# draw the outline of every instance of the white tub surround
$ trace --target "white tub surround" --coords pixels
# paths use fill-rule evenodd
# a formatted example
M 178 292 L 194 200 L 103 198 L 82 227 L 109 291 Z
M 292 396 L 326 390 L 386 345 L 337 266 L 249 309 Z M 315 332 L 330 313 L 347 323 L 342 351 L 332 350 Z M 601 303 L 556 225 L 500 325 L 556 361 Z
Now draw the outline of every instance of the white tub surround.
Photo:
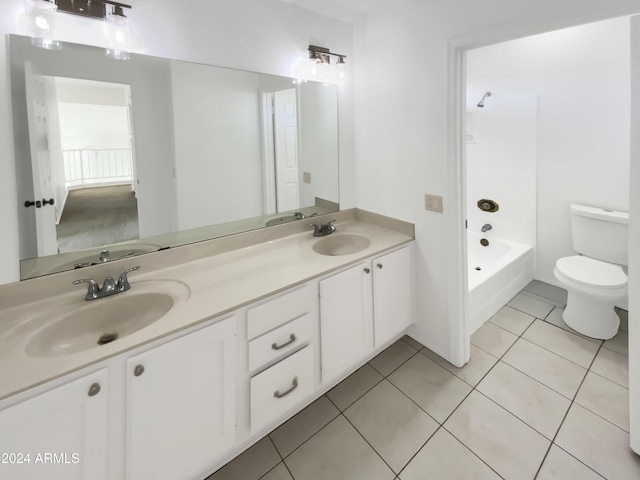
M 533 247 L 523 244 L 489 236 L 484 237 L 479 233 L 468 231 L 468 313 L 467 318 L 470 334 L 474 332 L 521 290 L 534 278 L 533 269 Z M 488 246 L 482 246 L 480 242 L 481 238 L 487 238 L 489 242 Z

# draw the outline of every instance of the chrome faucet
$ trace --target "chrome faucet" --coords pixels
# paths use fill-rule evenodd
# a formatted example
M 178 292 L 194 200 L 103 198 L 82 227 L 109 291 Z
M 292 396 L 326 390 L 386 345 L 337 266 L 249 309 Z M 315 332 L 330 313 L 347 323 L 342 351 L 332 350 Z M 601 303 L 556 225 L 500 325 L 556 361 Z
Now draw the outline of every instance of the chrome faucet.
M 490 224 L 486 224 L 481 227 L 481 231 L 484 233 L 492 229 L 492 226 Z
M 329 235 L 336 231 L 336 227 L 332 224 L 337 220 L 333 219 L 326 223 L 327 224 L 322 224 L 318 226 L 317 224 L 310 224 L 309 227 L 314 227 L 314 232 L 312 236 L 317 237 Z
M 116 282 L 113 277 L 107 276 L 104 281 L 102 287 L 93 279 L 79 279 L 72 282 L 73 285 L 85 283 L 89 284 L 85 300 L 88 301 L 106 297 L 129 290 L 131 288 L 127 274 L 133 271 L 139 270 L 141 266 L 137 266 L 128 269 L 121 274 Z

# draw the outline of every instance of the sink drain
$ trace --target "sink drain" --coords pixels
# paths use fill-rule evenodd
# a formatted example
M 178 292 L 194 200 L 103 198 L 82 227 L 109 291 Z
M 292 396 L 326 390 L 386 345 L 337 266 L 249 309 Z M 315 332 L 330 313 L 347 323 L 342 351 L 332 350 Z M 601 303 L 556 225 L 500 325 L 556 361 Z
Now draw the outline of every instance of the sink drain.
M 118 338 L 118 334 L 116 333 L 112 333 L 108 334 L 103 334 L 98 340 L 98 345 L 104 345 L 110 343 L 114 341 Z

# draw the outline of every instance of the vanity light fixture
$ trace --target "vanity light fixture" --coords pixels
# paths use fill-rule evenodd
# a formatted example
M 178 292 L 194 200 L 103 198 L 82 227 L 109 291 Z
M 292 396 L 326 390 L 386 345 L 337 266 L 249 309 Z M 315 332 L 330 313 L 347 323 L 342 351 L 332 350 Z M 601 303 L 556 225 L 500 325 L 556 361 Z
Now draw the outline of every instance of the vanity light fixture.
M 307 59 L 300 59 L 294 64 L 293 71 L 293 76 L 297 79 L 297 83 L 310 80 L 319 81 L 326 84 L 338 84 L 343 83 L 346 79 L 346 55 L 333 53 L 327 48 L 313 45 L 309 45 L 308 49 L 309 55 Z M 332 56 L 337 58 L 336 63 L 332 65 L 331 60 Z
M 120 60 L 128 60 L 131 43 L 132 32 L 129 25 L 128 19 L 124 13 L 124 9 L 132 9 L 130 5 L 109 0 L 26 0 L 31 32 L 32 44 L 37 47 L 49 49 L 61 49 L 61 44 L 56 38 L 56 21 L 57 13 L 67 13 L 90 18 L 103 20 L 107 23 L 108 47 L 105 52 L 108 57 Z
M 53 50 L 61 48 L 61 44 L 56 38 L 56 11 L 58 7 L 53 1 L 45 0 L 26 0 L 27 15 L 29 23 L 29 35 L 31 38 L 31 42 L 34 46 L 45 49 Z

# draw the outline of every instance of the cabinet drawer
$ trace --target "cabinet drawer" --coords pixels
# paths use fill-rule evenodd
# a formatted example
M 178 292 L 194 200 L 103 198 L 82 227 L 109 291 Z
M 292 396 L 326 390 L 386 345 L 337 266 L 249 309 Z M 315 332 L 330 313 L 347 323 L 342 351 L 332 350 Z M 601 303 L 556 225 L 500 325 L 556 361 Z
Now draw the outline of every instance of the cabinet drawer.
M 252 371 L 287 354 L 305 344 L 310 342 L 312 338 L 312 329 L 311 314 L 306 314 L 301 317 L 288 323 L 249 342 L 249 370 Z
M 314 368 L 314 352 L 313 345 L 309 345 L 301 350 L 261 373 L 251 379 L 251 431 L 255 433 L 309 397 L 315 391 Z
M 269 301 L 263 304 L 248 310 L 247 317 L 248 338 L 250 340 L 283 324 L 288 322 L 309 312 L 312 302 L 311 289 L 309 285 L 305 286 L 296 290 Z

